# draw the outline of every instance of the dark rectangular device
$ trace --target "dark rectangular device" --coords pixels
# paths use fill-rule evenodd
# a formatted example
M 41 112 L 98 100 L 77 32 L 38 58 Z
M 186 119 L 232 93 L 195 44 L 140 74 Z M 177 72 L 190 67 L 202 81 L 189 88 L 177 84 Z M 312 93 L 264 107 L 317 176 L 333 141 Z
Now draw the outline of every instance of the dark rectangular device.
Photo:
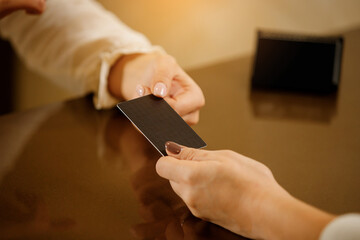
M 165 143 L 168 141 L 172 141 L 185 146 L 195 148 L 202 148 L 206 146 L 206 144 L 196 133 L 177 113 L 164 99 L 152 95 L 148 95 L 135 99 L 119 103 L 117 106 L 124 114 L 151 143 L 163 156 L 166 156 Z
M 259 88 L 267 88 L 308 92 L 329 93 L 337 90 L 339 83 L 343 42 L 342 37 L 316 37 L 258 32 L 257 47 L 253 69 L 252 86 Z

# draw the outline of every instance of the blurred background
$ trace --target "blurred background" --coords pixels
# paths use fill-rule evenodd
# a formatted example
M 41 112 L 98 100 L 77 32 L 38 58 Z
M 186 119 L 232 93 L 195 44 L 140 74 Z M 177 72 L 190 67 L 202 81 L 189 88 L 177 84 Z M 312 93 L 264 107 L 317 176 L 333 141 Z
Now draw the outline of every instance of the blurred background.
M 124 22 L 132 28 L 146 35 L 153 44 L 160 45 L 170 54 L 174 56 L 183 68 L 189 70 L 245 55 L 250 55 L 254 53 L 256 40 L 256 33 L 258 29 L 306 34 L 331 34 L 358 27 L 360 23 L 360 0 L 305 0 L 301 1 L 289 0 L 184 0 L 180 1 L 158 0 L 149 1 L 145 0 L 120 1 L 106 0 L 98 0 L 105 8 L 112 11 Z M 14 54 L 6 42 L 0 42 L 2 71 L 0 85 L 0 113 L 23 110 L 75 97 L 74 94 L 58 87 L 49 81 L 28 69 Z

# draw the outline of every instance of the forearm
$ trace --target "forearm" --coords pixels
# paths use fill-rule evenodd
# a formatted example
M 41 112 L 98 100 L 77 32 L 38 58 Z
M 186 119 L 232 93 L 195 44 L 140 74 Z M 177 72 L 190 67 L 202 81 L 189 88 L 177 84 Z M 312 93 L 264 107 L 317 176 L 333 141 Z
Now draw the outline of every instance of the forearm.
M 0 23 L 1 35 L 12 43 L 13 47 L 28 66 L 56 82 L 60 86 L 67 88 L 78 94 L 83 94 L 91 92 L 95 94 L 96 107 L 101 108 L 105 106 L 110 107 L 109 102 L 115 103 L 107 88 L 107 77 L 112 64 L 120 57 L 125 54 L 150 52 L 159 49 L 151 45 L 143 35 L 134 31 L 121 22 L 112 14 L 95 1 L 89 0 L 66 1 L 60 0 L 48 0 L 46 9 L 41 16 L 31 16 L 21 12 L 17 12 L 6 17 Z
M 280 240 L 285 239 L 300 240 L 304 239 L 309 240 L 315 240 L 319 239 L 320 233 L 324 228 L 334 217 L 334 216 L 322 211 L 303 202 L 287 194 L 281 194 L 276 196 L 272 196 L 268 204 L 264 207 L 260 227 L 262 232 L 261 233 L 264 239 L 276 239 Z
M 115 63 L 114 63 L 109 73 L 108 78 L 108 83 L 107 88 L 108 86 L 108 90 L 114 97 L 125 99 L 125 97 L 122 93 L 122 79 L 124 75 L 124 68 L 127 63 L 133 60 L 137 57 L 141 55 L 142 54 L 131 54 L 120 57 Z M 135 74 L 137 73 L 132 73 Z

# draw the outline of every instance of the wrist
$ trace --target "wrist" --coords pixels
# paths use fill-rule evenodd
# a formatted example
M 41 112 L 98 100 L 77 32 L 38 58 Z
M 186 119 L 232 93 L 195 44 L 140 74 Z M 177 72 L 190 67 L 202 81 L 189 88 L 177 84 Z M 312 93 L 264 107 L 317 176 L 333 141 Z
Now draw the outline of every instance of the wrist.
M 285 194 L 270 195 L 266 205 L 264 206 L 261 221 L 259 226 L 262 230 L 260 233 L 261 238 L 266 239 L 294 239 L 292 240 L 301 239 L 318 239 L 321 232 L 325 227 L 334 217 L 334 216 L 309 205 L 295 198 L 286 192 L 284 190 Z
M 120 57 L 118 59 L 113 65 L 110 70 L 108 77 L 108 90 L 111 95 L 115 97 L 120 99 L 120 98 L 124 99 L 124 97 L 122 91 L 123 86 L 122 85 L 123 83 L 124 69 L 127 64 L 142 54 L 130 54 L 128 55 L 123 55 Z

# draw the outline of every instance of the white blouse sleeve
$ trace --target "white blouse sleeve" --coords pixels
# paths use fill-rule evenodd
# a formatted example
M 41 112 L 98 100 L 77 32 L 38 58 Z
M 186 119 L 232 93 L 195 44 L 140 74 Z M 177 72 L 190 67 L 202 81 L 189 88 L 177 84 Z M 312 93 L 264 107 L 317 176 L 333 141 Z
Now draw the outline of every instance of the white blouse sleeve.
M 359 240 L 360 238 L 360 214 L 347 214 L 338 217 L 328 224 L 322 232 L 319 240 Z
M 152 46 L 148 40 L 141 34 L 134 31 L 125 25 L 114 15 L 103 8 L 100 4 L 93 0 L 47 0 L 46 9 L 41 16 L 29 15 L 23 12 L 16 12 L 0 20 L 0 35 L 9 40 L 18 54 L 29 67 L 44 75 L 58 84 L 79 94 L 94 93 L 94 104 L 97 109 L 111 107 L 119 101 L 111 96 L 107 88 L 107 80 L 110 68 L 121 55 L 135 53 L 145 53 L 155 51 L 163 51 L 160 47 Z

